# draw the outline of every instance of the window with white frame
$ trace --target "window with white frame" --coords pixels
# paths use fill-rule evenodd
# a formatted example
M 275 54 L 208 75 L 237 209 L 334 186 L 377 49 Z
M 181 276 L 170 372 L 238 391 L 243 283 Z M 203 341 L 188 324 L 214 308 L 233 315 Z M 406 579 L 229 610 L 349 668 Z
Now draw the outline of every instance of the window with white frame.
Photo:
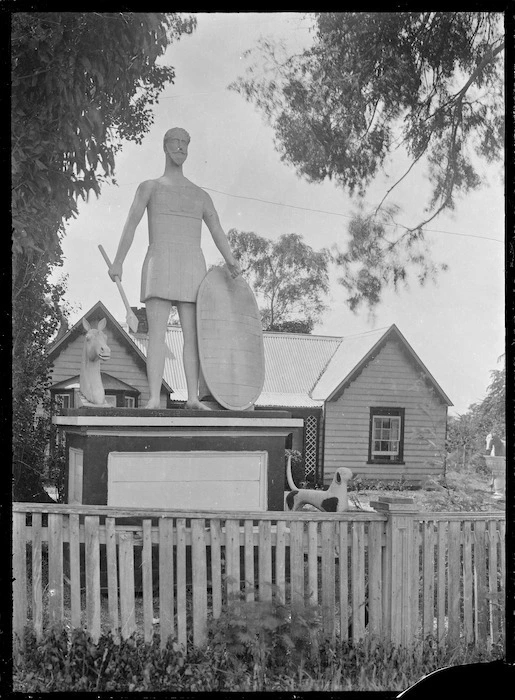
M 131 396 L 125 396 L 124 399 L 124 407 L 129 408 L 135 408 L 136 406 L 136 402 L 135 397 Z
M 117 405 L 117 399 L 116 395 L 105 394 L 105 401 L 108 405 L 112 407 L 116 407 Z
M 369 462 L 394 462 L 398 463 L 403 461 L 404 439 L 404 409 L 400 408 L 370 408 L 370 415 L 369 458 Z

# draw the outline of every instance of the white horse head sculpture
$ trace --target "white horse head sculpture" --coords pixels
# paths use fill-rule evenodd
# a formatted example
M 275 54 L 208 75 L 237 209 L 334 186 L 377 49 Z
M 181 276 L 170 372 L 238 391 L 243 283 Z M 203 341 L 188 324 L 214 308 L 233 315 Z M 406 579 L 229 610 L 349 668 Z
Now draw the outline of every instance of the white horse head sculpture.
M 488 455 L 493 456 L 505 456 L 506 440 L 502 439 L 493 431 L 486 436 L 486 451 Z
M 83 319 L 82 323 L 86 333 L 84 341 L 83 352 L 80 375 L 80 391 L 85 400 L 86 404 L 98 406 L 106 405 L 105 398 L 105 391 L 101 380 L 100 365 L 101 361 L 109 359 L 111 353 L 104 330 L 106 325 L 106 319 L 104 318 L 99 321 L 96 328 L 92 328 L 87 320 Z

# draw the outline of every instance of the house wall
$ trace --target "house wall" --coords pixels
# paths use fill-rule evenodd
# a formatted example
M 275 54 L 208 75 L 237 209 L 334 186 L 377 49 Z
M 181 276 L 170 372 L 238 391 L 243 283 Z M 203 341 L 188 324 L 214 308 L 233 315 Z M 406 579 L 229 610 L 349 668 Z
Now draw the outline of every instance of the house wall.
M 347 467 L 362 478 L 379 479 L 399 479 L 402 475 L 411 480 L 419 480 L 429 475 L 436 475 L 442 472 L 446 430 L 447 406 L 424 380 L 395 340 L 390 340 L 354 381 L 334 400 L 326 403 L 325 411 L 324 460 L 324 483 L 330 483 L 336 468 Z M 392 407 L 405 409 L 404 444 L 404 464 L 368 464 L 370 407 Z
M 139 406 L 144 408 L 149 398 L 145 364 L 136 358 L 135 354 L 129 351 L 117 338 L 108 326 L 105 331 L 108 344 L 111 350 L 111 355 L 110 359 L 102 363 L 102 370 L 140 391 Z M 80 373 L 84 340 L 85 335 L 81 334 L 67 344 L 63 350 L 54 361 L 54 367 L 52 375 L 52 383 L 54 384 L 67 379 Z M 166 409 L 166 393 L 161 392 L 161 407 Z

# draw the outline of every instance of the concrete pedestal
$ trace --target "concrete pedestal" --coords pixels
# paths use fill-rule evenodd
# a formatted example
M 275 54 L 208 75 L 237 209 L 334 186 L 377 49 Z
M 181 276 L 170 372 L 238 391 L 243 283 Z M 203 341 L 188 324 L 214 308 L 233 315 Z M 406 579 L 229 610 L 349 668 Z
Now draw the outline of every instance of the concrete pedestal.
M 506 456 L 486 456 L 485 458 L 487 466 L 492 471 L 492 480 L 493 498 L 500 500 L 505 498 L 506 482 Z
M 65 434 L 67 458 L 67 502 L 88 504 L 146 508 L 155 507 L 177 510 L 208 510 L 233 511 L 246 509 L 258 511 L 283 510 L 284 486 L 284 453 L 286 437 L 296 428 L 302 427 L 302 419 L 292 419 L 289 413 L 284 411 L 209 411 L 120 409 L 106 408 L 82 408 L 64 410 L 52 420 Z

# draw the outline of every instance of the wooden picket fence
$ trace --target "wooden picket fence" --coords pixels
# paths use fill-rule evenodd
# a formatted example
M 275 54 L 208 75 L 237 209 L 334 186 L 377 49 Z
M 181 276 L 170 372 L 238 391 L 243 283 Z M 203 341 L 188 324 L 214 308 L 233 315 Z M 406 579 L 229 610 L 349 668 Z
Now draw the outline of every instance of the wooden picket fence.
M 367 634 L 408 646 L 433 635 L 440 644 L 453 644 L 462 639 L 477 645 L 487 645 L 504 640 L 505 521 L 502 513 L 416 513 L 412 507 L 381 499 L 376 512 L 319 513 L 315 512 L 178 512 L 83 506 L 14 503 L 13 510 L 13 625 L 16 649 L 22 648 L 24 627 L 30 624 L 39 638 L 52 624 L 86 628 L 94 640 L 108 630 L 118 639 L 139 632 L 148 643 L 158 632 L 163 647 L 171 635 L 183 646 L 205 644 L 208 619 L 219 617 L 231 600 L 274 601 L 301 611 L 306 606 L 318 605 L 323 633 L 333 640 L 360 640 Z

